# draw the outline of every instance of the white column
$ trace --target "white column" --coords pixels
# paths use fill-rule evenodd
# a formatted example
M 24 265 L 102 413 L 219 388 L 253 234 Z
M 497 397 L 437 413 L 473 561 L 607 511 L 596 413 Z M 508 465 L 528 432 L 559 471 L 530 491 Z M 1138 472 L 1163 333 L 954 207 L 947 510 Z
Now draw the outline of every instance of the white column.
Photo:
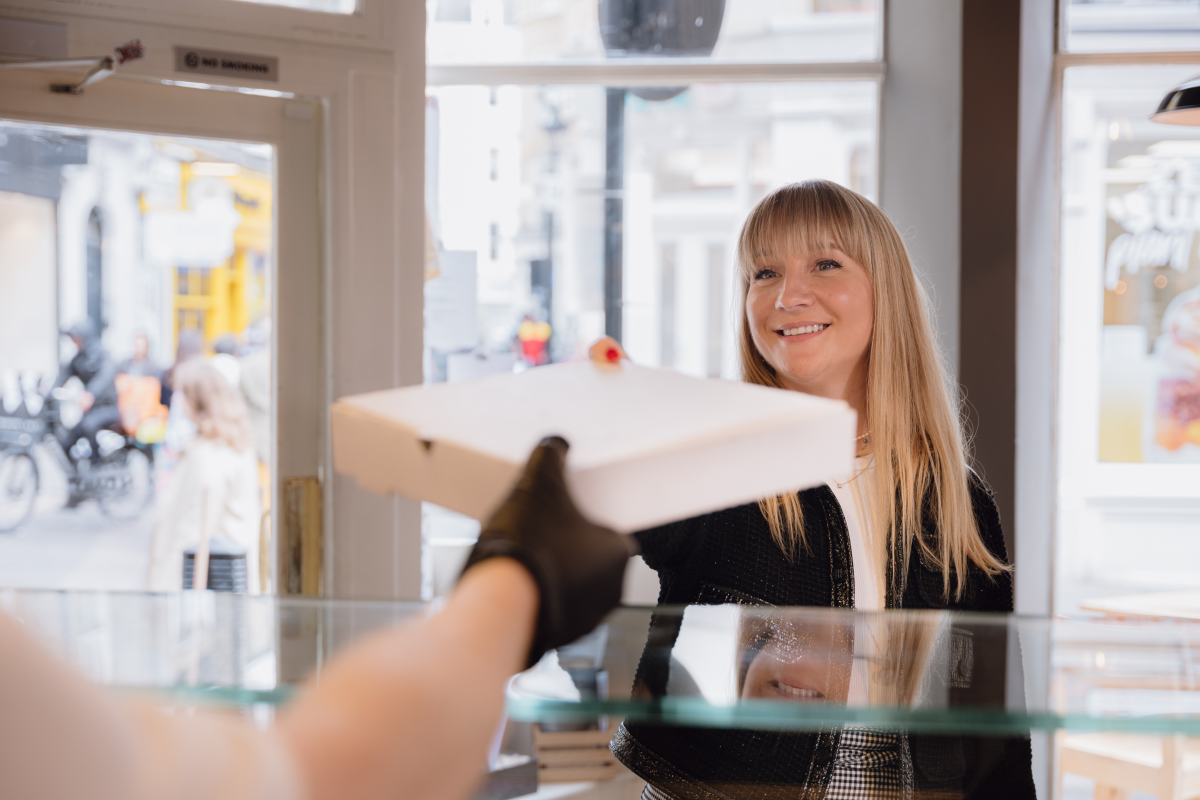
M 1015 481 L 1015 601 L 1017 613 L 1044 615 L 1052 612 L 1053 560 L 1057 475 L 1054 431 L 1058 292 L 1055 248 L 1057 211 L 1056 106 L 1059 100 L 1054 86 L 1055 0 L 1022 0 L 1018 148 L 1017 335 L 1017 366 Z M 1054 782 L 1053 737 L 1045 732 L 1033 732 L 1033 772 L 1039 796 L 1047 797 Z M 1036 675 L 1039 669 L 1028 662 L 1034 653 L 1024 653 L 1027 675 Z M 1027 697 L 1036 697 L 1038 687 L 1027 686 Z
M 952 370 L 957 371 L 959 327 L 959 203 L 961 120 L 961 0 L 887 0 L 884 53 L 887 65 L 880 106 L 880 205 L 897 226 L 933 300 L 938 337 Z
M 395 28 L 395 55 L 391 71 L 351 71 L 347 86 L 333 98 L 331 114 L 334 163 L 331 200 L 333 218 L 332 268 L 328 277 L 330 301 L 330 400 L 346 395 L 422 382 L 424 131 L 424 7 L 402 3 Z M 325 475 L 332 476 L 330 534 L 327 544 L 327 594 L 342 597 L 420 598 L 421 572 L 420 505 L 414 501 L 370 495 L 347 477 L 333 475 L 327 451 Z

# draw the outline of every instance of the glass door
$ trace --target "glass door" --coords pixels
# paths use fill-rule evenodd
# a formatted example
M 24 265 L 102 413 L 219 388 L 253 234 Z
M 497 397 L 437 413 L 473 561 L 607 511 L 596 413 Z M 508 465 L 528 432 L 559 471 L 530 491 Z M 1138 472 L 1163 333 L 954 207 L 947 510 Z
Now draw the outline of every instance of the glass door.
M 185 585 L 198 541 L 210 541 L 210 578 L 250 591 L 272 591 L 271 512 L 278 476 L 274 429 L 277 392 L 297 376 L 278 364 L 280 306 L 277 235 L 284 225 L 317 228 L 316 203 L 277 207 L 280 170 L 315 171 L 316 147 L 281 154 L 287 119 L 315 126 L 315 110 L 280 97 L 247 96 L 192 87 L 116 82 L 98 84 L 79 97 L 52 97 L 49 76 L 32 70 L 0 72 L 4 100 L 0 100 L 0 585 L 44 588 L 169 589 Z

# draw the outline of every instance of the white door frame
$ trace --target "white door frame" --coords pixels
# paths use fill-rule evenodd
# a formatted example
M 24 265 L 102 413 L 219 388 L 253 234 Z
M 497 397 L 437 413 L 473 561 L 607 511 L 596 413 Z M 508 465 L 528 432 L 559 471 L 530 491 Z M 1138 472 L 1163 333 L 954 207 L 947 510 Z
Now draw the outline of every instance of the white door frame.
M 50 94 L 48 84 L 71 76 L 23 70 L 0 71 L 0 117 L 83 126 L 266 142 L 277 146 L 276 367 L 276 478 L 320 475 L 325 503 L 324 593 L 344 597 L 418 598 L 420 590 L 420 518 L 417 503 L 368 495 L 349 480 L 332 474 L 327 421 L 328 403 L 344 395 L 420 382 L 423 288 L 423 117 L 403 110 L 424 108 L 424 4 L 363 0 L 359 14 L 340 16 L 221 0 L 132 0 L 119 5 L 66 7 L 51 0 L 0 0 L 0 17 L 67 26 L 67 58 L 106 55 L 118 44 L 140 38 L 148 54 L 77 96 Z M 278 57 L 279 82 L 215 78 L 203 89 L 169 84 L 197 84 L 197 77 L 175 73 L 175 45 Z M 411 23 L 420 11 L 420 25 L 397 23 L 401 14 Z

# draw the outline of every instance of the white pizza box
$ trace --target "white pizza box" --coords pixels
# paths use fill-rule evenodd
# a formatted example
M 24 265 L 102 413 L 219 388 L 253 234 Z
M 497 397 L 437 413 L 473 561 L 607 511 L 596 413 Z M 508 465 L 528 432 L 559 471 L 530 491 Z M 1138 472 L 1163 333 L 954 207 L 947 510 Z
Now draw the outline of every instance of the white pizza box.
M 675 372 L 636 366 L 625 360 L 616 365 L 579 361 L 454 383 L 425 385 L 345 397 L 331 408 L 334 467 L 370 491 L 430 502 L 485 521 L 511 490 L 532 450 L 543 437 L 557 434 L 568 440 L 567 482 L 576 503 L 588 518 L 624 533 L 816 485 L 851 473 L 855 451 L 856 414 L 846 403 L 752 384 L 689 377 Z

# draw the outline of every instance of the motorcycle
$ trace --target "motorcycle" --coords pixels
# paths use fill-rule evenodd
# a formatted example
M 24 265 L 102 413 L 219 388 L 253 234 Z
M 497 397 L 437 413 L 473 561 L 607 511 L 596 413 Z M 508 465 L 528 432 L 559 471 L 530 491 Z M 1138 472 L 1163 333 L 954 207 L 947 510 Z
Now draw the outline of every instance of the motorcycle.
M 116 430 L 104 429 L 96 434 L 99 453 L 91 453 L 87 439 L 81 439 L 67 452 L 60 443 L 68 431 L 61 418 L 61 401 L 56 390 L 38 404 L 27 399 L 10 414 L 0 407 L 0 532 L 12 532 L 27 523 L 34 511 L 41 479 L 33 448 L 40 445 L 67 476 L 71 505 L 94 498 L 104 514 L 115 519 L 134 519 L 152 503 L 154 495 L 153 447 Z

